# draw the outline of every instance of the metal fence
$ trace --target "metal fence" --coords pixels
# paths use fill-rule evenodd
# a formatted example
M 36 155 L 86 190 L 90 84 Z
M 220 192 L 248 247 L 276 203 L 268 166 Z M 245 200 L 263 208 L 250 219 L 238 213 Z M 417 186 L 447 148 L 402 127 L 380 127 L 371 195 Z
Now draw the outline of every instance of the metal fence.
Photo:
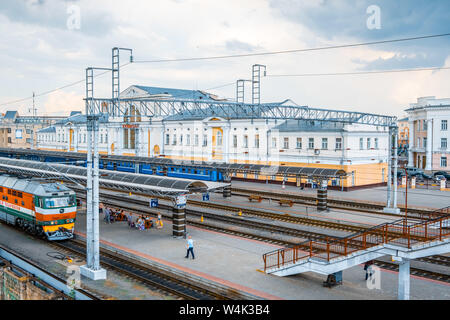
M 450 206 L 436 211 L 436 217 L 419 223 L 403 218 L 393 222 L 381 224 L 363 232 L 359 233 L 343 238 L 331 237 L 327 238 L 323 241 L 316 241 L 308 240 L 292 248 L 285 248 L 276 250 L 263 255 L 264 267 L 264 271 L 271 268 L 279 268 L 287 265 L 299 263 L 302 261 L 307 262 L 309 258 L 315 258 L 328 261 L 340 256 L 346 256 L 354 252 L 366 249 L 388 243 L 408 248 L 415 244 L 436 240 L 441 240 L 446 237 L 450 236 Z

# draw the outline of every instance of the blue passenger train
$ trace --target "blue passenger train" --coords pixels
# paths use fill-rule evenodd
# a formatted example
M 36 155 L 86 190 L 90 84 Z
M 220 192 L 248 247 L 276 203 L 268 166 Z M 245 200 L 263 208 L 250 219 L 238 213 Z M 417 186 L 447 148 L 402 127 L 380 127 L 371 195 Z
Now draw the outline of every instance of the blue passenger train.
M 118 160 L 100 159 L 99 164 L 99 168 L 109 170 L 124 172 L 146 174 L 181 178 L 208 181 L 213 181 L 218 182 L 223 181 L 223 174 L 216 169 L 202 167 L 184 166 L 181 164 L 173 165 L 169 164 L 161 165 L 152 165 L 145 163 L 137 163 L 131 160 L 127 161 L 122 159 Z M 0 151 L 0 157 L 15 158 L 45 162 L 53 162 L 83 166 L 86 167 L 86 162 L 76 163 L 82 159 L 78 156 L 68 153 L 63 156 L 38 155 L 28 154 L 13 155 L 8 151 Z

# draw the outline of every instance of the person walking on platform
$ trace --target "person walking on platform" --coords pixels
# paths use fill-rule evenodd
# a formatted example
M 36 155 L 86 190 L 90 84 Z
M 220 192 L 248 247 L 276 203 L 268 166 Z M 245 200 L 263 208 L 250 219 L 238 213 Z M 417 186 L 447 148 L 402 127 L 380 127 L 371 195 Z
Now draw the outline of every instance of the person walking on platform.
M 108 208 L 106 208 L 103 210 L 105 214 L 104 220 L 105 218 L 105 222 L 109 224 L 110 222 L 111 224 L 110 217 L 110 209 Z
M 192 255 L 192 259 L 195 259 L 194 253 L 193 249 L 194 249 L 193 241 L 191 236 L 188 236 L 187 245 L 187 253 L 185 257 L 186 258 L 190 257 L 189 256 L 189 253 L 193 254 Z
M 374 263 L 374 261 L 372 260 L 368 261 L 364 264 L 364 270 L 366 271 L 365 280 L 368 280 L 369 276 L 371 277 L 372 275 L 372 266 Z

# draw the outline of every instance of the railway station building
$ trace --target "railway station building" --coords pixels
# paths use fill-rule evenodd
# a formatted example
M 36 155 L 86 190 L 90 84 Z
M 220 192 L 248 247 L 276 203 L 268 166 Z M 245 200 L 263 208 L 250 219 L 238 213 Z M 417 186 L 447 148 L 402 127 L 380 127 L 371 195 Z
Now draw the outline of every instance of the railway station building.
M 335 121 L 245 119 L 224 119 L 213 114 L 183 115 L 178 114 L 164 117 L 146 117 L 139 114 L 138 108 L 130 106 L 125 117 L 106 117 L 100 120 L 99 135 L 99 149 L 101 154 L 149 157 L 162 157 L 178 160 L 257 164 L 276 166 L 288 166 L 326 168 L 344 170 L 348 175 L 345 179 L 332 181 L 330 184 L 347 188 L 382 185 L 386 183 L 388 172 L 388 127 L 346 123 Z M 37 139 L 37 149 L 57 151 L 87 152 L 86 115 L 76 114 L 39 131 Z M 192 99 L 208 101 L 224 101 L 215 95 L 203 91 L 137 86 L 128 87 L 121 94 L 121 98 L 134 98 L 137 105 L 140 98 L 175 99 Z M 240 174 L 236 173 L 232 178 L 282 183 L 283 177 Z M 288 178 L 287 183 L 303 183 L 293 178 Z M 278 104 L 293 104 L 289 99 Z

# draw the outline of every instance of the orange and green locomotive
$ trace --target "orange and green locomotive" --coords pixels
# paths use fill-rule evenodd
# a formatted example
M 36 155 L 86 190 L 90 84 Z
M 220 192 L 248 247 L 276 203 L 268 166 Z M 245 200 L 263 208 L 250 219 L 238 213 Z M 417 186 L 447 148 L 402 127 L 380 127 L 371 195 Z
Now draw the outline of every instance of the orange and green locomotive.
M 49 240 L 63 240 L 72 238 L 75 224 L 77 208 L 75 192 L 64 185 L 59 183 L 51 183 L 33 179 L 23 179 L 4 175 L 0 177 L 0 219 L 6 223 L 15 225 L 27 231 L 37 235 L 44 236 Z

